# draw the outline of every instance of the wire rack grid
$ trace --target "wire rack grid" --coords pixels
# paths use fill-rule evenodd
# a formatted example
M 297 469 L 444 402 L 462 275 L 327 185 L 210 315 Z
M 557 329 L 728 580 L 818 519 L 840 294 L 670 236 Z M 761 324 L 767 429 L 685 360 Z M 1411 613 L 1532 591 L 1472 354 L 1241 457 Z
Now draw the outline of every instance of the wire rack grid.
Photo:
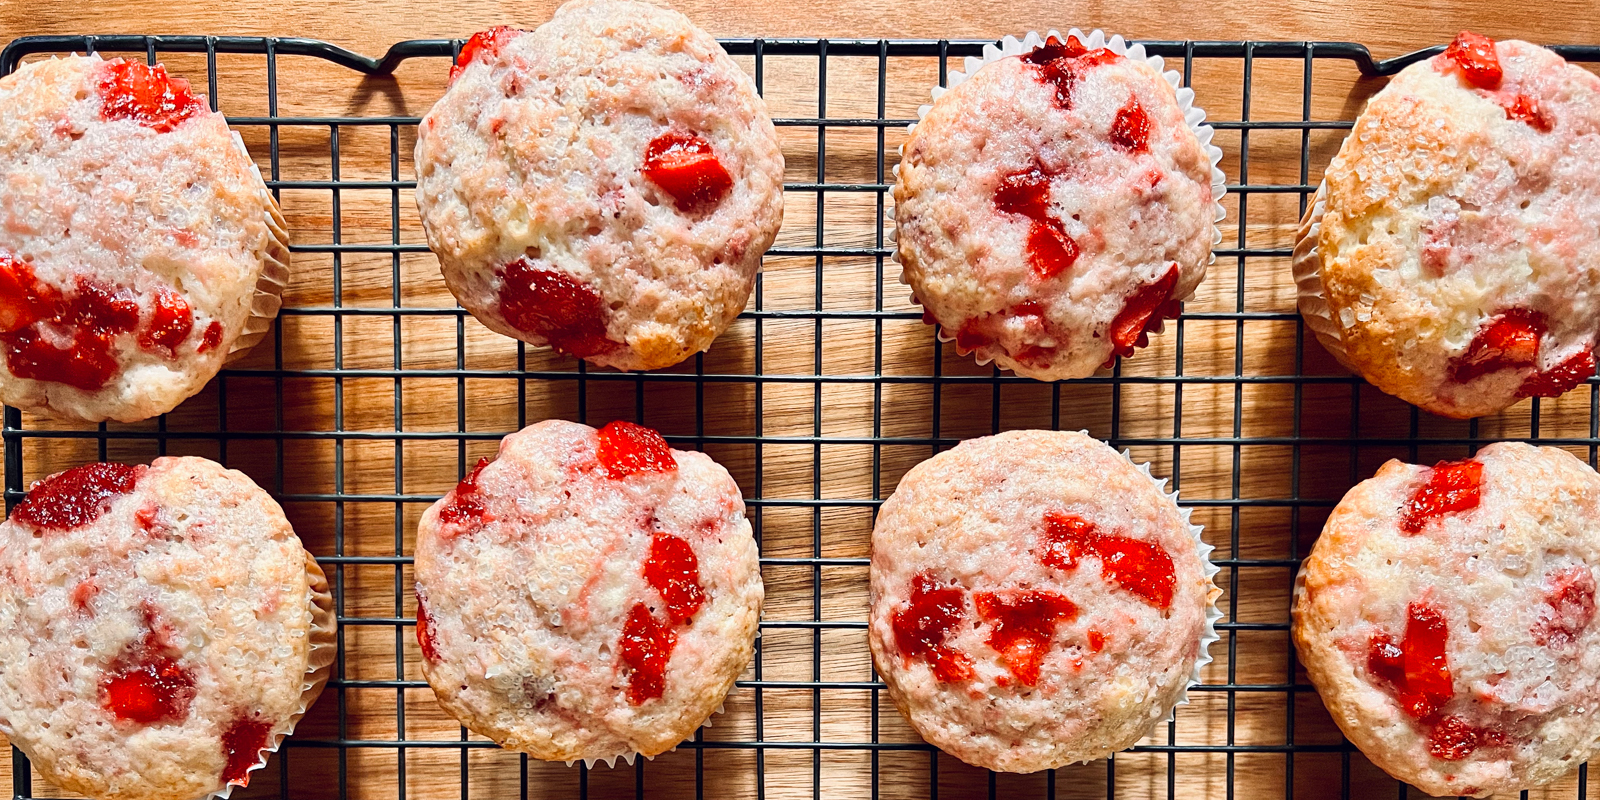
M 1360 44 L 1297 42 L 1145 42 L 1196 90 L 1225 150 L 1229 216 L 1211 275 L 1177 321 L 1138 357 L 1090 379 L 1046 385 L 975 365 L 939 344 L 897 284 L 883 223 L 890 167 L 917 105 L 984 41 L 737 39 L 723 42 L 767 96 L 788 159 L 787 217 L 749 308 L 716 348 L 675 369 L 646 373 L 605 372 L 487 333 L 445 294 L 411 205 L 410 152 L 420 111 L 436 96 L 459 40 L 408 40 L 375 60 L 314 40 L 220 37 L 75 36 L 19 38 L 0 53 L 0 75 L 41 54 L 93 51 L 160 59 L 199 86 L 245 138 L 291 222 L 296 273 L 272 339 L 177 411 L 149 423 L 77 427 L 4 409 L 4 486 L 8 509 L 33 479 L 88 459 L 142 460 L 170 453 L 203 454 L 245 471 L 274 493 L 333 580 L 341 624 L 339 660 L 327 693 L 243 796 L 318 797 L 915 797 L 1291 797 L 1407 795 L 1340 738 L 1296 663 L 1288 633 L 1288 596 L 1297 564 L 1338 496 L 1389 456 L 1414 460 L 1458 455 L 1497 438 L 1522 438 L 1572 448 L 1594 464 L 1600 444 L 1600 398 L 1594 386 L 1466 424 L 1427 417 L 1350 377 L 1303 334 L 1287 272 L 1295 221 L 1363 99 L 1389 75 L 1434 49 L 1376 63 Z M 505 433 L 552 415 L 597 424 L 623 417 L 658 427 L 675 446 L 703 448 L 729 467 L 746 493 L 770 598 L 755 658 L 719 717 L 671 754 L 614 769 L 548 765 L 497 749 L 438 711 L 417 667 L 408 555 L 416 518 Z M 1027 427 L 1087 429 L 1170 477 L 1218 550 L 1222 640 L 1192 703 L 1127 754 L 1032 776 L 997 775 L 965 766 L 920 742 L 883 698 L 865 646 L 867 544 L 874 510 L 909 466 L 969 436 Z M 16 797 L 59 796 L 14 748 L 8 768 Z M 1585 798 L 1586 768 L 1551 793 Z M 1563 47 L 1569 60 L 1600 61 L 1600 48 Z

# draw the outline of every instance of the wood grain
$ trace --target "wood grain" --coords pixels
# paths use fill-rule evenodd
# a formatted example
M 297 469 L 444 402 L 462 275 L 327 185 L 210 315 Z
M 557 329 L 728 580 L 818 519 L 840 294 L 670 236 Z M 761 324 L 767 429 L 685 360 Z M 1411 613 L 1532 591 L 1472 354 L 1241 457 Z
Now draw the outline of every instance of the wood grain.
M 1178 484 L 1221 559 L 1245 562 L 1218 575 L 1228 622 L 1242 626 L 1215 648 L 1204 682 L 1238 691 L 1204 691 L 1145 744 L 1210 746 L 1211 752 L 1139 752 L 1046 775 L 998 777 L 994 792 L 1031 796 L 1118 797 L 1313 797 L 1395 793 L 1394 784 L 1357 753 L 1341 756 L 1339 735 L 1287 651 L 1287 610 L 1294 560 L 1305 553 L 1333 501 L 1390 456 L 1426 460 L 1461 454 L 1464 445 L 1415 444 L 1421 438 L 1555 436 L 1592 461 L 1591 390 L 1466 424 L 1429 417 L 1351 380 L 1298 328 L 1287 261 L 1280 254 L 1218 260 L 1182 322 L 1110 378 L 1053 385 L 1003 378 L 935 344 L 885 258 L 869 256 L 769 256 L 755 318 L 741 319 L 703 359 L 641 379 L 601 371 L 579 383 L 570 360 L 524 349 L 456 312 L 429 253 L 316 252 L 328 243 L 389 245 L 395 216 L 402 245 L 423 244 L 410 188 L 359 187 L 360 181 L 410 181 L 411 126 L 279 126 L 281 200 L 299 251 L 276 337 L 162 422 L 110 426 L 112 437 L 23 437 L 25 481 L 96 457 L 144 461 L 162 452 L 203 454 L 244 470 L 283 499 L 293 523 L 342 589 L 344 672 L 280 755 L 242 796 L 388 798 L 509 797 L 525 788 L 532 797 L 632 796 L 639 780 L 650 797 L 929 797 L 935 766 L 940 797 L 992 796 L 988 774 L 920 749 L 684 748 L 636 769 L 578 769 L 528 762 L 485 745 L 445 746 L 463 735 L 418 681 L 407 560 L 420 511 L 503 434 L 548 416 L 601 422 L 638 416 L 672 436 L 711 438 L 704 448 L 734 472 L 760 523 L 769 598 L 761 659 L 702 737 L 708 742 L 917 743 L 889 702 L 869 689 L 811 688 L 819 682 L 871 682 L 863 621 L 872 508 L 910 467 L 952 439 L 1055 424 L 1117 439 Z M 1143 38 L 1360 40 L 1384 57 L 1449 39 L 1461 27 L 1544 42 L 1600 42 L 1600 23 L 1587 3 L 1553 4 L 1509 20 L 1504 6 L 1482 2 L 1079 3 L 1071 12 L 1045 2 L 730 4 L 698 0 L 677 4 L 711 32 L 724 36 L 991 37 L 1043 27 L 1097 26 Z M 318 37 L 373 55 L 399 39 L 461 36 L 494 23 L 538 24 L 553 3 L 262 2 L 100 3 L 0 3 L 0 40 L 38 33 L 206 33 Z M 818 60 L 775 56 L 763 63 L 767 99 L 775 117 L 867 117 L 910 118 L 939 77 L 935 58 L 890 58 L 881 99 L 876 58 L 829 58 L 826 108 L 820 107 Z M 280 115 L 419 116 L 441 92 L 446 66 L 439 60 L 406 64 L 394 78 L 367 78 L 308 58 L 279 60 Z M 904 130 L 849 128 L 781 127 L 790 183 L 882 183 Z M 1343 132 L 1286 130 L 1220 133 L 1229 182 L 1294 187 L 1316 182 Z M 882 243 L 876 193 L 791 191 L 778 247 L 872 248 Z M 1291 244 L 1302 197 L 1286 192 L 1229 196 L 1223 246 L 1280 251 Z M 1249 119 L 1301 120 L 1304 63 L 1259 59 L 1253 63 Z M 1310 118 L 1347 121 L 1376 87 L 1344 62 L 1316 62 Z M 219 104 L 233 117 L 267 114 L 265 63 L 260 56 L 219 56 Z M 1213 120 L 1245 119 L 1241 60 L 1197 60 L 1192 83 Z M 267 127 L 240 129 L 262 168 L 271 173 Z M 203 56 L 164 57 L 173 71 L 204 84 Z M 336 738 L 414 746 L 321 747 Z M 1536 796 L 1573 797 L 1576 777 Z M 340 191 L 292 187 L 338 177 Z M 819 619 L 843 628 L 781 627 Z M 36 778 L 36 796 L 60 795 Z M 55 424 L 29 416 L 27 431 Z

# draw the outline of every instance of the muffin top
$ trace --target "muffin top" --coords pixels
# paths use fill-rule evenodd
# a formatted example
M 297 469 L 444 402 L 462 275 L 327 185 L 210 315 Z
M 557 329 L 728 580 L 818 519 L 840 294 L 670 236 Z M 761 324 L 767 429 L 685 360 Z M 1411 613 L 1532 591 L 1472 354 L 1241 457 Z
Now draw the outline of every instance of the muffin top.
M 783 160 L 772 124 L 751 80 L 710 37 L 677 12 L 634 0 L 572 0 L 533 33 L 502 28 L 477 34 L 463 48 L 449 89 L 421 122 L 416 150 L 417 198 L 424 226 L 450 289 L 465 308 L 494 331 L 622 370 L 667 367 L 707 347 L 747 303 L 760 260 L 781 225 Z
M 738 487 L 726 471 L 703 453 L 672 450 L 656 431 L 621 421 L 600 429 L 552 419 L 505 437 L 494 461 L 484 460 L 457 487 L 425 512 L 419 526 L 416 554 L 418 629 L 424 672 L 442 706 L 473 731 L 544 760 L 601 760 L 657 754 L 680 743 L 717 709 L 752 655 L 763 592 L 756 547 Z
M 969 763 L 999 771 L 1030 772 L 1095 759 L 1130 746 L 1170 713 L 1205 657 L 1202 642 L 1214 593 L 1208 565 L 1185 514 L 1148 474 L 1106 445 L 1083 434 L 1029 430 L 969 440 L 912 468 L 880 511 L 873 533 L 869 638 L 876 665 L 898 707 L 927 741 Z
M 1172 72 L 1165 77 L 1144 60 L 1141 47 L 1122 55 L 1120 38 L 1108 48 L 1090 49 L 1074 35 L 992 62 L 936 98 L 905 144 L 895 192 L 898 253 L 914 296 L 963 353 L 973 352 L 1017 373 L 1045 380 L 1082 377 L 1143 345 L 1202 280 L 1216 234 L 1212 160 L 1186 119 Z
M 1518 790 L 1554 781 L 1591 757 L 1600 734 L 1600 626 L 1594 626 L 1596 567 L 1600 562 L 1600 475 L 1566 451 L 1515 443 L 1490 444 L 1471 459 L 1425 467 L 1391 461 L 1339 501 L 1301 572 L 1303 586 L 1294 605 L 1294 634 L 1301 658 L 1332 716 L 1351 740 L 1378 766 L 1431 794 L 1480 795 Z
M 90 55 L 32 62 L 0 81 L 0 247 L 0 397 L 6 404 L 88 420 L 137 421 L 168 411 L 199 390 L 216 373 L 244 325 L 272 238 L 267 218 L 273 202 L 255 166 L 220 114 L 162 67 Z
M 1519 41 L 1499 42 L 1464 32 L 1444 53 L 1406 68 L 1370 101 L 1327 171 L 1318 252 L 1326 298 L 1352 367 L 1381 389 L 1434 413 L 1463 418 L 1493 413 L 1527 397 L 1556 397 L 1595 373 L 1594 344 L 1600 325 L 1600 257 L 1600 172 L 1600 78 L 1543 48 Z
M 312 656 L 313 592 L 306 554 L 278 505 L 245 476 L 199 457 L 159 458 L 148 467 L 96 462 L 36 482 L 0 528 L 0 728 L 51 781 L 72 791 L 107 800 L 192 800 L 230 785 L 247 785 L 248 773 L 264 761 L 259 750 L 275 745 L 312 698 L 305 695 Z

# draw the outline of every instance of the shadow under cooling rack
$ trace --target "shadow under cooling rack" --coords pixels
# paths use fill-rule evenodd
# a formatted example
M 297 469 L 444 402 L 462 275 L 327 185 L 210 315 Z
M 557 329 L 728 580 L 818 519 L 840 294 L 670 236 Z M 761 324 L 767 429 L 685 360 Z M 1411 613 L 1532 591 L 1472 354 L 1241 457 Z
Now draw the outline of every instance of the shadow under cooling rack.
M 1377 61 L 1358 43 L 1145 41 L 1195 89 L 1225 153 L 1228 217 L 1216 264 L 1183 315 L 1136 357 L 1090 379 L 1046 384 L 979 367 L 938 343 L 899 283 L 883 222 L 895 153 L 919 103 L 985 41 L 733 39 L 722 43 L 764 90 L 787 158 L 785 227 L 767 258 L 750 307 L 713 349 L 670 371 L 604 372 L 489 333 L 451 301 L 419 232 L 407 146 L 460 41 L 402 41 L 377 60 L 312 39 L 184 36 L 54 36 L 17 39 L 0 52 L 0 74 L 10 74 L 29 56 L 87 51 L 160 57 L 206 93 L 256 154 L 290 221 L 296 272 L 272 338 L 178 410 L 148 423 L 73 427 L 4 409 L 6 506 L 21 500 L 29 480 L 90 459 L 144 460 L 169 453 L 205 455 L 246 472 L 276 496 L 334 584 L 341 624 L 339 660 L 327 693 L 241 797 L 824 797 L 1347 797 L 1406 793 L 1342 740 L 1295 661 L 1287 618 L 1294 571 L 1336 499 L 1385 460 L 1453 457 L 1508 437 L 1571 448 L 1594 464 L 1600 445 L 1600 399 L 1593 383 L 1557 401 L 1531 401 L 1491 418 L 1460 423 L 1426 416 L 1354 380 L 1304 335 L 1287 264 L 1297 219 L 1362 100 L 1388 76 L 1439 48 Z M 502 751 L 443 716 L 419 674 L 409 576 L 415 519 L 505 434 L 545 417 L 600 423 L 622 417 L 658 427 L 675 445 L 709 451 L 740 481 L 759 542 L 768 598 L 755 659 L 714 721 L 670 754 L 617 769 L 554 766 Z M 1132 750 L 1103 761 L 1029 776 L 995 775 L 941 756 L 915 737 L 883 695 L 866 650 L 867 557 L 873 513 L 907 468 L 962 439 L 1012 428 L 1085 428 L 1169 477 L 1217 550 L 1224 636 L 1189 704 Z M 54 796 L 15 749 L 9 766 L 16 797 Z M 1553 789 L 1558 797 L 1585 797 L 1587 769 Z M 1570 61 L 1600 61 L 1600 47 L 1556 47 Z M 352 111 L 345 94 L 384 99 Z

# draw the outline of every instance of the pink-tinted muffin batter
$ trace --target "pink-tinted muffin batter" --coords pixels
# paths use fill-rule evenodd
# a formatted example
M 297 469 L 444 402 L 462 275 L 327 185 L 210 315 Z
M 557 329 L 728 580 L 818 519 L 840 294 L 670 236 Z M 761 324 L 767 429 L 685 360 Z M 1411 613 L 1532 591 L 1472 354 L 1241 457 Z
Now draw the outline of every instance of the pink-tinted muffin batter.
M 772 123 L 750 77 L 705 33 L 676 11 L 635 0 L 572 0 L 533 32 L 500 27 L 474 35 L 461 50 L 449 89 L 421 121 L 416 150 L 417 202 L 428 238 L 451 292 L 481 323 L 500 333 L 620 370 L 668 367 L 706 348 L 731 324 L 750 296 L 761 260 L 781 224 L 783 159 Z
M 1600 474 L 1562 449 L 1499 442 L 1467 459 L 1428 467 L 1391 461 L 1339 501 L 1302 570 L 1294 611 L 1294 636 L 1303 664 L 1338 726 L 1377 766 L 1431 794 L 1481 796 L 1533 788 L 1560 778 L 1594 755 L 1600 735 L 1600 627 L 1595 624 L 1596 567 L 1600 565 Z
M 1077 38 L 1068 36 L 1019 55 L 993 61 L 937 98 L 905 144 L 895 192 L 898 254 L 915 299 L 959 348 L 1021 374 L 1045 380 L 1085 377 L 1117 356 L 1132 355 L 1203 279 L 1215 233 L 1212 165 L 1169 81 L 1147 63 L 1103 48 L 1090 50 Z
M 0 399 L 7 404 L 89 420 L 138 421 L 170 410 L 212 379 L 229 353 L 255 343 L 278 310 L 278 290 L 287 272 L 287 242 L 275 204 L 248 154 L 226 123 L 184 80 L 168 76 L 163 67 L 90 55 L 35 62 L 0 80 Z M 279 284 L 262 284 L 264 271 Z
M 1099 758 L 1132 745 L 1177 705 L 1205 656 L 1203 639 L 1209 635 L 1208 611 L 1216 592 L 1197 529 L 1151 476 L 1102 443 L 1081 433 L 1028 430 L 969 440 L 912 468 L 880 511 L 873 533 L 869 639 L 876 666 L 898 708 L 927 741 L 968 763 L 1001 771 L 1028 772 Z
M 494 460 L 485 459 L 453 490 L 423 514 L 416 552 L 418 628 L 425 675 L 444 708 L 473 730 L 505 746 L 545 760 L 607 760 L 659 754 L 685 739 L 716 710 L 751 657 L 763 595 L 756 548 L 738 487 L 724 469 L 702 453 L 672 450 L 654 430 L 616 421 L 598 431 L 577 423 L 546 420 L 505 438 Z
M 333 604 L 323 572 L 308 555 L 277 504 L 246 476 L 202 458 L 157 458 L 150 466 L 92 463 L 38 480 L 0 528 L 0 729 L 50 781 L 72 792 L 106 800 L 192 800 L 245 784 L 315 699 L 328 677 L 337 645 Z

